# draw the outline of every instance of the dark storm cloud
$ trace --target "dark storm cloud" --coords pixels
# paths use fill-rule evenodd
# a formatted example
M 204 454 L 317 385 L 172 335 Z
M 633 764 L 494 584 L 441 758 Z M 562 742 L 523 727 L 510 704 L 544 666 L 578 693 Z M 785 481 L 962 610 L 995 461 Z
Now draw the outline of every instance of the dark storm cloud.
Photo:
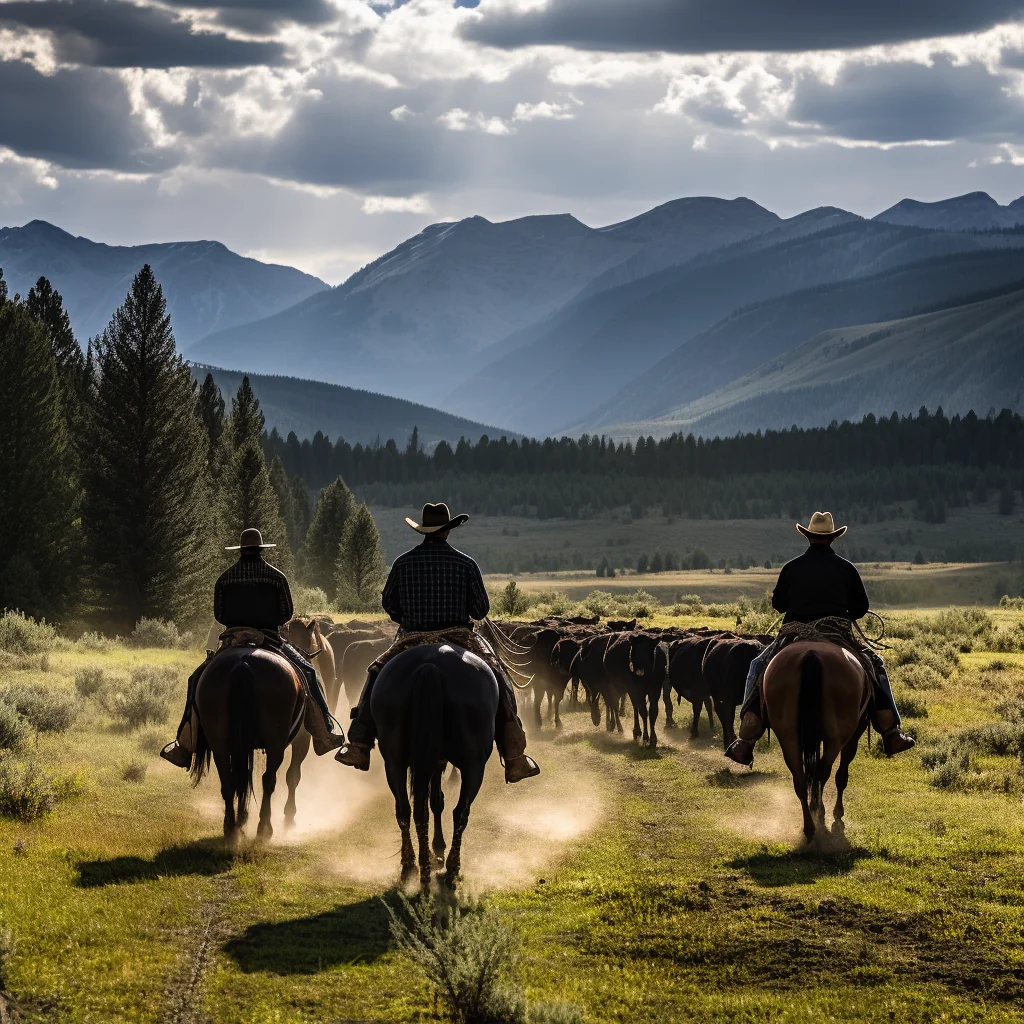
M 972 63 L 957 67 L 946 58 L 938 58 L 932 67 L 908 62 L 874 65 L 855 63 L 845 65 L 833 86 L 814 78 L 804 78 L 798 85 L 788 116 L 791 121 L 817 123 L 826 134 L 852 139 L 891 142 L 919 140 L 988 139 L 1005 142 L 1021 137 L 1024 126 L 1024 100 L 1007 94 L 1005 78 L 989 74 L 981 64 Z
M 487 0 L 478 6 L 482 16 L 467 23 L 461 31 L 467 38 L 508 49 L 533 44 L 560 44 L 586 49 L 625 51 L 664 51 L 695 54 L 720 51 L 795 51 L 859 47 L 982 30 L 1024 16 L 1023 0 L 773 0 L 549 0 L 544 8 L 523 12 L 489 12 Z
M 145 172 L 161 170 L 176 162 L 174 154 L 154 151 L 146 134 L 132 114 L 131 105 L 124 86 L 116 74 L 92 69 L 59 70 L 53 75 L 43 75 L 21 62 L 0 62 L 0 144 L 23 156 L 40 158 L 69 168 Z
M 216 12 L 216 19 L 219 24 L 249 32 L 258 33 L 270 32 L 280 24 L 290 22 L 306 25 L 320 25 L 332 21 L 337 15 L 337 11 L 325 0 L 164 0 L 171 6 L 178 8 L 192 8 Z
M 190 31 L 190 25 L 162 8 L 138 6 L 113 0 L 16 0 L 0 4 L 0 26 L 17 26 L 48 31 L 53 36 L 57 59 L 61 62 L 113 68 L 137 67 L 166 68 L 183 66 L 224 68 L 283 64 L 284 50 L 280 43 L 233 40 L 222 34 Z

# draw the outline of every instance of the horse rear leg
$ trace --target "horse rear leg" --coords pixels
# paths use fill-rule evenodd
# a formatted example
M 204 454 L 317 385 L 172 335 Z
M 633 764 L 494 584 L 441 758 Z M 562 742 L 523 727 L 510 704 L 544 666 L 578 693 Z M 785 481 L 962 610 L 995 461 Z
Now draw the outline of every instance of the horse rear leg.
M 401 833 L 401 879 L 403 883 L 408 882 L 415 872 L 416 868 L 415 852 L 411 841 L 410 828 L 411 808 L 407 788 L 407 770 L 385 758 L 385 766 L 387 781 L 395 800 L 396 817 Z
M 236 818 L 234 786 L 230 759 L 227 755 L 214 752 L 213 757 L 218 772 L 221 793 L 225 807 L 223 823 L 223 832 L 225 840 L 230 844 L 234 844 L 237 838 L 238 827 Z
M 301 771 L 303 762 L 308 754 L 311 742 L 311 735 L 304 729 L 300 729 L 291 747 L 291 759 L 286 775 L 286 781 L 288 792 L 286 804 L 284 809 L 285 827 L 289 829 L 294 827 L 296 814 L 296 791 L 301 778 Z
M 430 790 L 429 786 L 436 774 L 436 770 L 431 776 L 425 791 L 421 793 L 413 793 L 412 812 L 417 838 L 420 879 L 421 887 L 425 890 L 429 888 L 432 868 L 429 841 L 429 806 Z
M 266 751 L 266 767 L 262 777 L 262 796 L 259 820 L 257 831 L 257 839 L 268 840 L 273 836 L 273 829 L 271 821 L 271 807 L 272 797 L 276 787 L 277 774 L 284 759 L 284 747 Z
M 442 785 L 442 779 L 446 764 L 442 762 L 430 780 L 430 807 L 433 817 L 433 835 L 431 844 L 433 856 L 433 866 L 438 867 L 444 866 L 446 844 L 443 833 L 442 818 L 445 803 Z
M 849 766 L 857 753 L 860 736 L 859 734 L 841 751 L 840 764 L 835 777 L 837 792 L 832 830 L 835 835 L 845 835 L 844 808 L 844 792 L 849 780 Z
M 462 770 L 462 782 L 458 801 L 453 814 L 453 838 L 447 861 L 444 882 L 449 889 L 454 890 L 461 871 L 461 850 L 463 835 L 468 823 L 470 808 L 482 785 L 484 774 L 485 761 L 478 764 L 464 766 Z

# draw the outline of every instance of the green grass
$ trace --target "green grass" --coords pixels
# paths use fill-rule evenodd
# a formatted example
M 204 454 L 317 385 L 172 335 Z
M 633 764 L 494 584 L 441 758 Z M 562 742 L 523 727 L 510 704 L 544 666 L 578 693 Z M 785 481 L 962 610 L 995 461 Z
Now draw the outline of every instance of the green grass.
M 659 728 L 663 746 L 653 753 L 591 727 L 588 714 L 568 711 L 565 730 L 530 737 L 544 773 L 537 780 L 506 788 L 494 762 L 471 817 L 464 854 L 467 888 L 512 922 L 523 937 L 522 981 L 530 1001 L 557 999 L 580 1004 L 592 1022 L 731 1021 L 1024 1021 L 1024 813 L 1020 759 L 976 752 L 972 773 L 947 790 L 934 787 L 917 751 L 888 761 L 859 751 L 846 798 L 849 848 L 831 853 L 805 849 L 799 839 L 799 809 L 776 744 L 759 751 L 754 773 L 732 773 L 716 736 L 687 741 L 688 708 L 678 731 Z M 369 779 L 322 758 L 308 763 L 299 795 L 299 832 L 229 854 L 218 842 L 221 803 L 212 780 L 195 792 L 184 774 L 155 757 L 171 726 L 131 731 L 117 725 L 89 698 L 71 732 L 30 740 L 35 756 L 55 770 L 84 773 L 87 789 L 34 823 L 0 819 L 0 920 L 16 937 L 6 981 L 31 1022 L 159 1022 L 181 1004 L 196 1018 L 241 1024 L 437 1020 L 424 980 L 392 944 L 384 905 L 398 876 L 398 832 L 378 761 Z M 1008 706 L 1024 698 L 1024 654 L 972 650 L 944 663 L 933 687 L 912 692 L 928 713 L 911 721 L 923 752 L 970 729 L 1006 720 Z M 183 677 L 200 654 L 166 650 L 82 652 L 73 648 L 52 653 L 48 669 L 3 670 L 0 683 L 30 680 L 73 690 L 75 671 L 87 664 L 122 672 L 140 663 L 176 666 Z M 993 619 L 1000 630 L 1021 621 L 1022 612 L 999 612 Z M 140 782 L 123 779 L 126 763 L 147 766 Z M 932 645 L 919 619 L 900 626 L 925 632 L 907 644 Z M 277 826 L 283 801 L 283 782 L 275 799 Z

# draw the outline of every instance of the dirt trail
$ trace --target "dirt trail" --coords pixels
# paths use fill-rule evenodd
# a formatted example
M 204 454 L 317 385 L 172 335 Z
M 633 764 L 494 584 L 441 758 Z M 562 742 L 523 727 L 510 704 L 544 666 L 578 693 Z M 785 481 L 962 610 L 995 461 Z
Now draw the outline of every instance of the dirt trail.
M 210 1024 L 210 1019 L 202 1010 L 203 983 L 216 951 L 229 935 L 225 920 L 224 903 L 235 895 L 235 886 L 230 874 L 224 873 L 214 878 L 215 893 L 203 902 L 197 915 L 198 920 L 185 939 L 181 961 L 165 991 L 165 1009 L 160 1018 L 160 1024 Z

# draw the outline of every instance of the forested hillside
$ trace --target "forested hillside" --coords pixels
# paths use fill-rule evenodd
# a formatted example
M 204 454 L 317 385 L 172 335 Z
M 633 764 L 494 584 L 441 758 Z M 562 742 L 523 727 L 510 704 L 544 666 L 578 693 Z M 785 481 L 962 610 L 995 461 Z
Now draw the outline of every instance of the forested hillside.
M 456 443 L 462 436 L 474 441 L 484 434 L 494 436 L 502 432 L 499 428 L 469 421 L 432 408 L 389 396 L 332 384 L 292 377 L 248 374 L 252 389 L 261 406 L 268 430 L 276 430 L 282 437 L 294 432 L 300 438 L 313 438 L 318 432 L 368 444 L 394 437 L 406 438 L 417 428 L 421 443 L 429 447 L 443 438 Z M 210 372 L 224 394 L 236 393 L 246 374 L 192 363 L 192 374 L 200 381 Z

